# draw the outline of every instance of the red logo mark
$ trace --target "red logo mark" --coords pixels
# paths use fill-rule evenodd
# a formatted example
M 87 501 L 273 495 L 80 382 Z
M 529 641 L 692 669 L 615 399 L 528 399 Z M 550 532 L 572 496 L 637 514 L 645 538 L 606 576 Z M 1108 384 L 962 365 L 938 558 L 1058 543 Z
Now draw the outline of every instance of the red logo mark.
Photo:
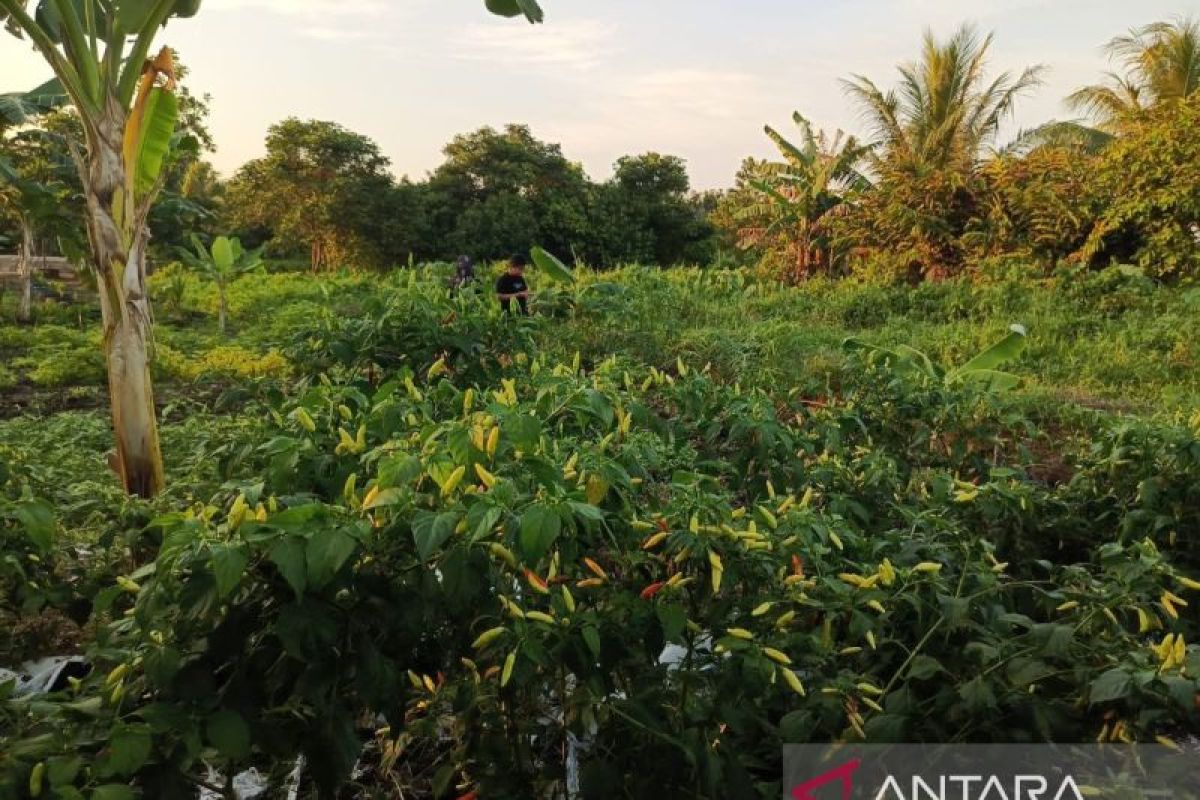
M 839 780 L 842 788 L 841 800 L 850 800 L 853 789 L 853 775 L 861 766 L 863 762 L 859 759 L 855 759 L 836 768 L 793 789 L 792 796 L 795 800 L 816 800 L 812 793 L 819 788 Z

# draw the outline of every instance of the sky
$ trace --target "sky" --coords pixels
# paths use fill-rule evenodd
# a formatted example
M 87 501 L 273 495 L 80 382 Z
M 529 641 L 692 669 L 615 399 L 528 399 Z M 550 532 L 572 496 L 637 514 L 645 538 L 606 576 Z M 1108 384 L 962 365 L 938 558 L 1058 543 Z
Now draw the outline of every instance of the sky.
M 175 48 L 189 69 L 192 92 L 212 94 L 211 127 L 219 149 L 212 160 L 226 177 L 248 159 L 261 155 L 267 127 L 288 116 L 332 120 L 378 141 L 397 175 L 420 179 L 442 161 L 441 148 L 456 134 L 512 122 L 528 123 L 539 138 L 557 143 L 596 180 L 606 179 L 619 156 L 656 150 L 686 159 L 695 189 L 728 187 L 745 155 L 766 156 L 773 151 L 761 128 L 768 123 L 786 132 L 795 109 L 826 130 L 862 131 L 861 119 L 843 94 L 840 79 L 859 72 L 888 87 L 894 83 L 896 65 L 916 57 L 924 28 L 944 36 L 966 21 L 997 35 L 992 58 L 996 71 L 1041 64 L 1050 68 L 1045 85 L 1021 103 L 1007 133 L 1069 115 L 1061 99 L 1076 87 L 1096 81 L 1108 66 L 1100 46 L 1132 27 L 1198 10 L 1196 0 L 661 0 L 542 0 L 547 16 L 544 26 L 491 16 L 479 0 L 206 0 L 197 18 L 172 22 L 158 40 Z M 31 88 L 50 76 L 27 44 L 0 34 L 0 92 Z

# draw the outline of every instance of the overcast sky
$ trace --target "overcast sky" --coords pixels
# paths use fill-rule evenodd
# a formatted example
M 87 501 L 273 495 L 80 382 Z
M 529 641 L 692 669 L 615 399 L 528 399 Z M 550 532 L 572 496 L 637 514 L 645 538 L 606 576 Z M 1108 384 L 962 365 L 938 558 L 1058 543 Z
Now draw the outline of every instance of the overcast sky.
M 896 63 L 915 57 L 923 27 L 944 35 L 966 20 L 997 33 L 993 59 L 996 69 L 1015 69 L 1038 62 L 1051 68 L 1047 85 L 1020 106 L 1014 128 L 1066 115 L 1060 100 L 1072 89 L 1097 79 L 1106 64 L 1099 46 L 1128 28 L 1196 9 L 1192 0 L 585 0 L 543 0 L 548 21 L 540 27 L 487 15 L 481 0 L 205 0 L 200 16 L 169 25 L 160 41 L 174 46 L 190 69 L 192 90 L 213 95 L 211 124 L 219 149 L 214 161 L 225 175 L 261 152 L 267 126 L 287 116 L 334 120 L 377 140 L 398 174 L 418 178 L 441 162 L 441 148 L 454 134 L 515 121 L 529 123 L 538 137 L 561 143 L 568 157 L 582 163 L 593 178 L 605 179 L 619 155 L 655 150 L 685 157 L 697 189 L 728 186 L 743 156 L 770 153 L 761 125 L 788 126 L 792 110 L 800 110 L 821 127 L 858 129 L 857 115 L 842 94 L 839 79 L 857 71 L 890 86 Z M 0 91 L 30 89 L 49 76 L 27 44 L 0 34 Z

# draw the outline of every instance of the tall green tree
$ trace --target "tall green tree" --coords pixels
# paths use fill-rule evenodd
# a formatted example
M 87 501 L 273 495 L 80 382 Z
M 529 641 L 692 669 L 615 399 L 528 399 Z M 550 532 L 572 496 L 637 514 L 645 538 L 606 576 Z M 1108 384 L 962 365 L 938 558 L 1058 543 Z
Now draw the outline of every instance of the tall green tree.
M 538 244 L 553 252 L 568 253 L 587 238 L 588 180 L 581 167 L 565 158 L 559 145 L 540 141 L 526 125 L 508 125 L 501 132 L 489 127 L 455 137 L 444 149 L 445 160 L 430 176 L 426 190 L 427 209 L 431 228 L 441 234 L 440 241 L 431 243 L 437 256 L 445 259 L 464 253 L 477 258 L 499 258 L 515 252 L 523 252 Z
M 1104 48 L 1110 59 L 1120 65 L 1124 72 L 1108 72 L 1104 82 L 1082 88 L 1068 97 L 1068 105 L 1096 120 L 1104 131 L 1115 133 L 1141 118 L 1146 111 L 1162 103 L 1185 100 L 1200 90 L 1200 19 L 1182 17 L 1171 21 L 1157 22 L 1134 29 L 1111 40 Z
M 265 156 L 246 163 L 229 182 L 224 204 L 232 227 L 245 231 L 259 228 L 270 232 L 272 245 L 277 252 L 286 252 L 298 242 L 308 247 L 312 270 L 358 261 L 376 261 L 371 239 L 363 227 L 384 216 L 384 204 L 394 185 L 389 170 L 390 163 L 373 140 L 331 122 L 291 118 L 272 126 L 267 136 Z
M 612 180 L 596 188 L 591 217 L 595 244 L 601 264 L 636 262 L 668 266 L 687 262 L 696 263 L 711 260 L 714 231 L 698 198 L 692 197 L 690 181 L 684 160 L 676 156 L 650 152 L 644 154 L 622 157 L 615 163 Z

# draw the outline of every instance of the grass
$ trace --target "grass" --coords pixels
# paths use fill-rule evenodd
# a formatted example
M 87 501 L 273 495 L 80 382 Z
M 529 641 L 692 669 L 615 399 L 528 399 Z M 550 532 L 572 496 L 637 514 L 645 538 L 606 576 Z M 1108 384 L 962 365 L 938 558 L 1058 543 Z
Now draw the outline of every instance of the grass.
M 1173 290 L 1122 273 L 1064 274 L 1048 280 L 955 281 L 911 287 L 816 281 L 794 288 L 759 282 L 745 272 L 629 268 L 584 276 L 576 299 L 552 288 L 542 293 L 542 348 L 568 359 L 576 350 L 593 362 L 617 352 L 663 368 L 680 358 L 709 364 L 722 375 L 750 383 L 823 393 L 842 362 L 841 340 L 852 335 L 886 345 L 909 344 L 945 363 L 959 363 L 1004 334 L 1011 323 L 1023 323 L 1030 332 L 1030 347 L 1016 369 L 1027 379 L 1022 392 L 1037 403 L 1080 404 L 1145 415 L 1189 413 L 1200 406 L 1200 346 L 1191 333 L 1200 319 L 1200 290 Z M 326 313 L 353 316 L 367 300 L 410 290 L 407 271 L 388 276 L 279 274 L 243 278 L 230 290 L 231 330 L 225 337 L 217 333 L 213 286 L 189 275 L 179 308 L 157 308 L 155 378 L 162 387 L 178 387 L 185 397 L 189 384 L 286 377 L 293 371 L 284 354 L 315 319 Z M 0 322 L 0 392 L 49 392 L 70 387 L 103 387 L 104 377 L 96 308 L 48 305 L 38 309 L 39 324 L 31 327 Z M 442 281 L 444 269 L 427 269 L 418 280 Z

